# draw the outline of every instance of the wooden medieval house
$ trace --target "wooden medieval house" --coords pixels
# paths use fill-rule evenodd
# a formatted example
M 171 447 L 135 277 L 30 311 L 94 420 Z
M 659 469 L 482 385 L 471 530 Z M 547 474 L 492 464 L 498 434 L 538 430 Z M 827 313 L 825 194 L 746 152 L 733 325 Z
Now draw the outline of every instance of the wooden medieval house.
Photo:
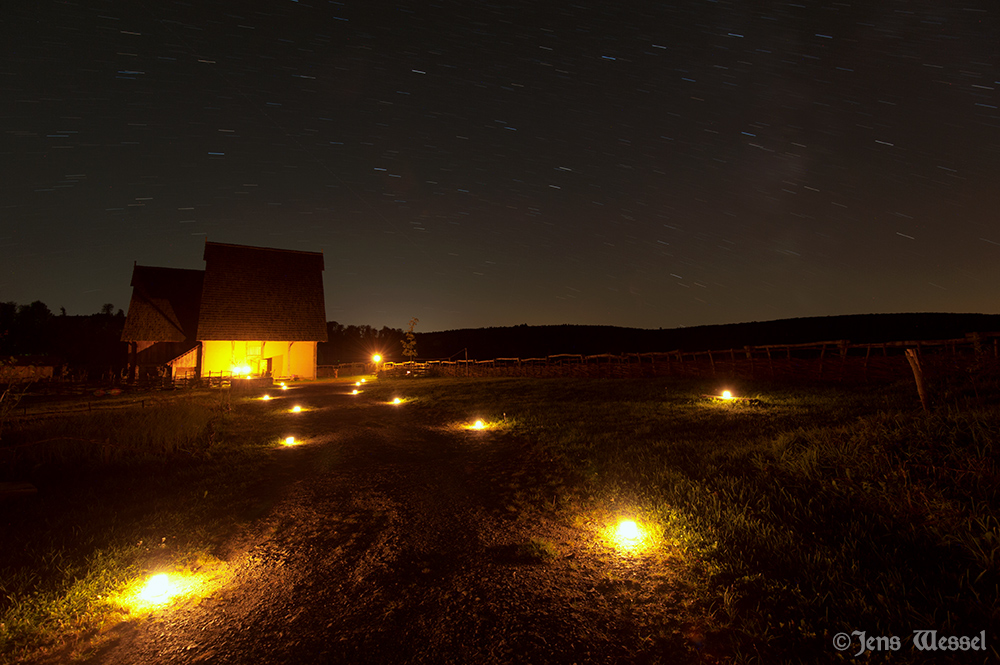
M 204 255 L 205 271 L 185 270 L 134 265 L 132 280 L 133 292 L 121 340 L 129 343 L 130 376 L 154 374 L 179 378 L 242 376 L 284 378 L 316 378 L 316 343 L 327 340 L 322 273 L 324 269 L 323 254 L 317 253 L 206 242 Z

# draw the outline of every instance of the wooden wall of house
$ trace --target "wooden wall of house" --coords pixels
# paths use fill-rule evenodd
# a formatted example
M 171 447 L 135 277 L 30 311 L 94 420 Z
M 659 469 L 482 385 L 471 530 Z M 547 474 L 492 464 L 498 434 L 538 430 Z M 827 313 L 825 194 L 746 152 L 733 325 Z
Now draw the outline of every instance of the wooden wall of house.
M 139 367 L 156 366 L 164 365 L 183 353 L 189 344 L 184 342 L 141 342 L 136 342 L 137 348 L 136 360 L 135 364 Z

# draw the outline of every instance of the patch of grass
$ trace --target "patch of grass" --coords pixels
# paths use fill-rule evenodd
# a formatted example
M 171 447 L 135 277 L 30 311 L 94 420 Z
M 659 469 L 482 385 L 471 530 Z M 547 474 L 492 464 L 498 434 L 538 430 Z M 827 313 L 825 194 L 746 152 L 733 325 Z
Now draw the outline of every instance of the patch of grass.
M 917 410 L 911 383 L 868 390 L 747 384 L 733 390 L 747 399 L 728 401 L 713 398 L 724 386 L 717 382 L 651 380 L 486 379 L 383 381 L 377 388 L 416 398 L 410 408 L 436 417 L 510 419 L 513 433 L 537 442 L 565 468 L 568 500 L 559 503 L 569 521 L 594 521 L 607 514 L 630 514 L 655 526 L 661 547 L 677 547 L 707 573 L 701 592 L 717 617 L 737 632 L 736 651 L 804 661 L 832 657 L 832 635 L 857 630 L 904 637 L 903 660 L 920 655 L 906 641 L 915 629 L 936 629 L 950 635 L 1000 634 L 1000 522 L 1000 407 L 982 382 L 974 400 L 953 401 L 928 414 Z
M 258 510 L 261 494 L 256 487 L 278 438 L 273 411 L 279 407 L 215 391 L 126 409 L 32 421 L 17 428 L 18 443 L 39 441 L 39 446 L 18 448 L 17 464 L 4 470 L 38 486 L 38 495 L 4 500 L 2 522 L 4 537 L 19 547 L 0 547 L 0 661 L 20 658 L 38 647 L 93 634 L 121 619 L 125 611 L 114 599 L 149 571 L 179 566 L 203 568 L 217 561 L 213 550 Z M 49 440 L 70 437 L 89 439 L 104 431 L 110 432 L 114 453 L 107 455 L 107 445 L 76 445 Z
M 536 537 L 518 546 L 518 557 L 529 562 L 542 563 L 558 558 L 559 552 L 555 545 L 548 540 Z
M 68 410 L 64 413 L 55 410 L 42 417 L 18 420 L 11 423 L 0 445 L 0 473 L 9 478 L 32 473 L 37 469 L 75 464 L 113 465 L 141 463 L 181 456 L 200 458 L 211 455 L 213 447 L 225 440 L 219 430 L 226 427 L 233 410 L 234 401 L 238 406 L 245 398 L 232 398 L 228 390 L 180 395 L 172 398 L 152 398 L 139 401 L 133 400 L 116 408 L 104 408 L 92 411 Z

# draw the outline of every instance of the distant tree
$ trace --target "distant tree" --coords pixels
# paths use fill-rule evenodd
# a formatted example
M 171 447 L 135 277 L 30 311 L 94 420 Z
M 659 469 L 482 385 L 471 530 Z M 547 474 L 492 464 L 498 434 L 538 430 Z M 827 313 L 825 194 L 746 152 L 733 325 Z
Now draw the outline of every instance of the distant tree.
M 416 344 L 416 339 L 413 333 L 415 325 L 420 321 L 415 317 L 410 320 L 408 329 L 402 341 L 401 339 L 402 350 L 402 354 L 407 360 L 412 361 L 417 357 Z
M 114 305 L 111 303 L 105 303 L 100 310 L 100 314 L 108 316 L 112 316 L 114 313 Z
M 401 342 L 403 338 L 403 331 L 400 329 L 394 329 L 384 326 L 377 334 L 376 343 L 375 347 L 384 355 L 391 353 L 390 350 L 395 347 L 396 343 Z
M 35 301 L 28 305 L 17 305 L 13 303 L 4 303 L 0 315 L 0 327 L 6 330 L 8 334 L 3 339 L 3 354 L 15 355 L 39 354 L 47 352 L 52 338 L 52 313 L 42 301 Z M 12 310 L 17 311 L 11 318 Z
M 14 353 L 9 347 L 16 324 L 18 307 L 16 302 L 9 301 L 7 302 L 0 302 L 0 354 L 5 354 Z
M 21 400 L 27 393 L 33 384 L 36 370 L 35 366 L 19 367 L 14 357 L 0 357 L 0 440 L 5 425 L 13 414 Z M 29 371 L 26 377 L 21 370 Z
M 14 302 L 0 302 L 0 358 L 31 355 L 55 355 L 72 368 L 98 372 L 104 375 L 115 372 L 126 363 L 125 346 L 120 340 L 124 320 L 124 315 L 115 315 L 113 306 L 107 305 L 102 313 L 68 316 L 61 307 L 59 316 L 55 316 L 43 302 L 36 301 L 28 305 L 19 305 Z M 111 316 L 106 310 L 111 307 Z
M 333 321 L 327 323 L 327 341 L 319 343 L 317 351 L 320 364 L 336 364 L 346 362 L 364 362 L 370 360 L 372 353 L 379 353 L 384 356 L 388 355 L 389 351 L 403 336 L 403 330 L 383 327 L 380 331 L 369 325 L 359 326 L 346 326 Z

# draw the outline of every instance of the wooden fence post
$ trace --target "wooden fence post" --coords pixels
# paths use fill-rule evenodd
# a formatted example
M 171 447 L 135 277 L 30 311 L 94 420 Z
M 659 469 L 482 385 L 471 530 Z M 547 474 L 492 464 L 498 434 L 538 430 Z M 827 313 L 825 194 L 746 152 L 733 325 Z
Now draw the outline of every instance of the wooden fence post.
M 921 401 L 922 407 L 925 411 L 929 409 L 929 401 L 926 387 L 917 349 L 906 349 L 905 354 L 913 372 L 919 396 Z

